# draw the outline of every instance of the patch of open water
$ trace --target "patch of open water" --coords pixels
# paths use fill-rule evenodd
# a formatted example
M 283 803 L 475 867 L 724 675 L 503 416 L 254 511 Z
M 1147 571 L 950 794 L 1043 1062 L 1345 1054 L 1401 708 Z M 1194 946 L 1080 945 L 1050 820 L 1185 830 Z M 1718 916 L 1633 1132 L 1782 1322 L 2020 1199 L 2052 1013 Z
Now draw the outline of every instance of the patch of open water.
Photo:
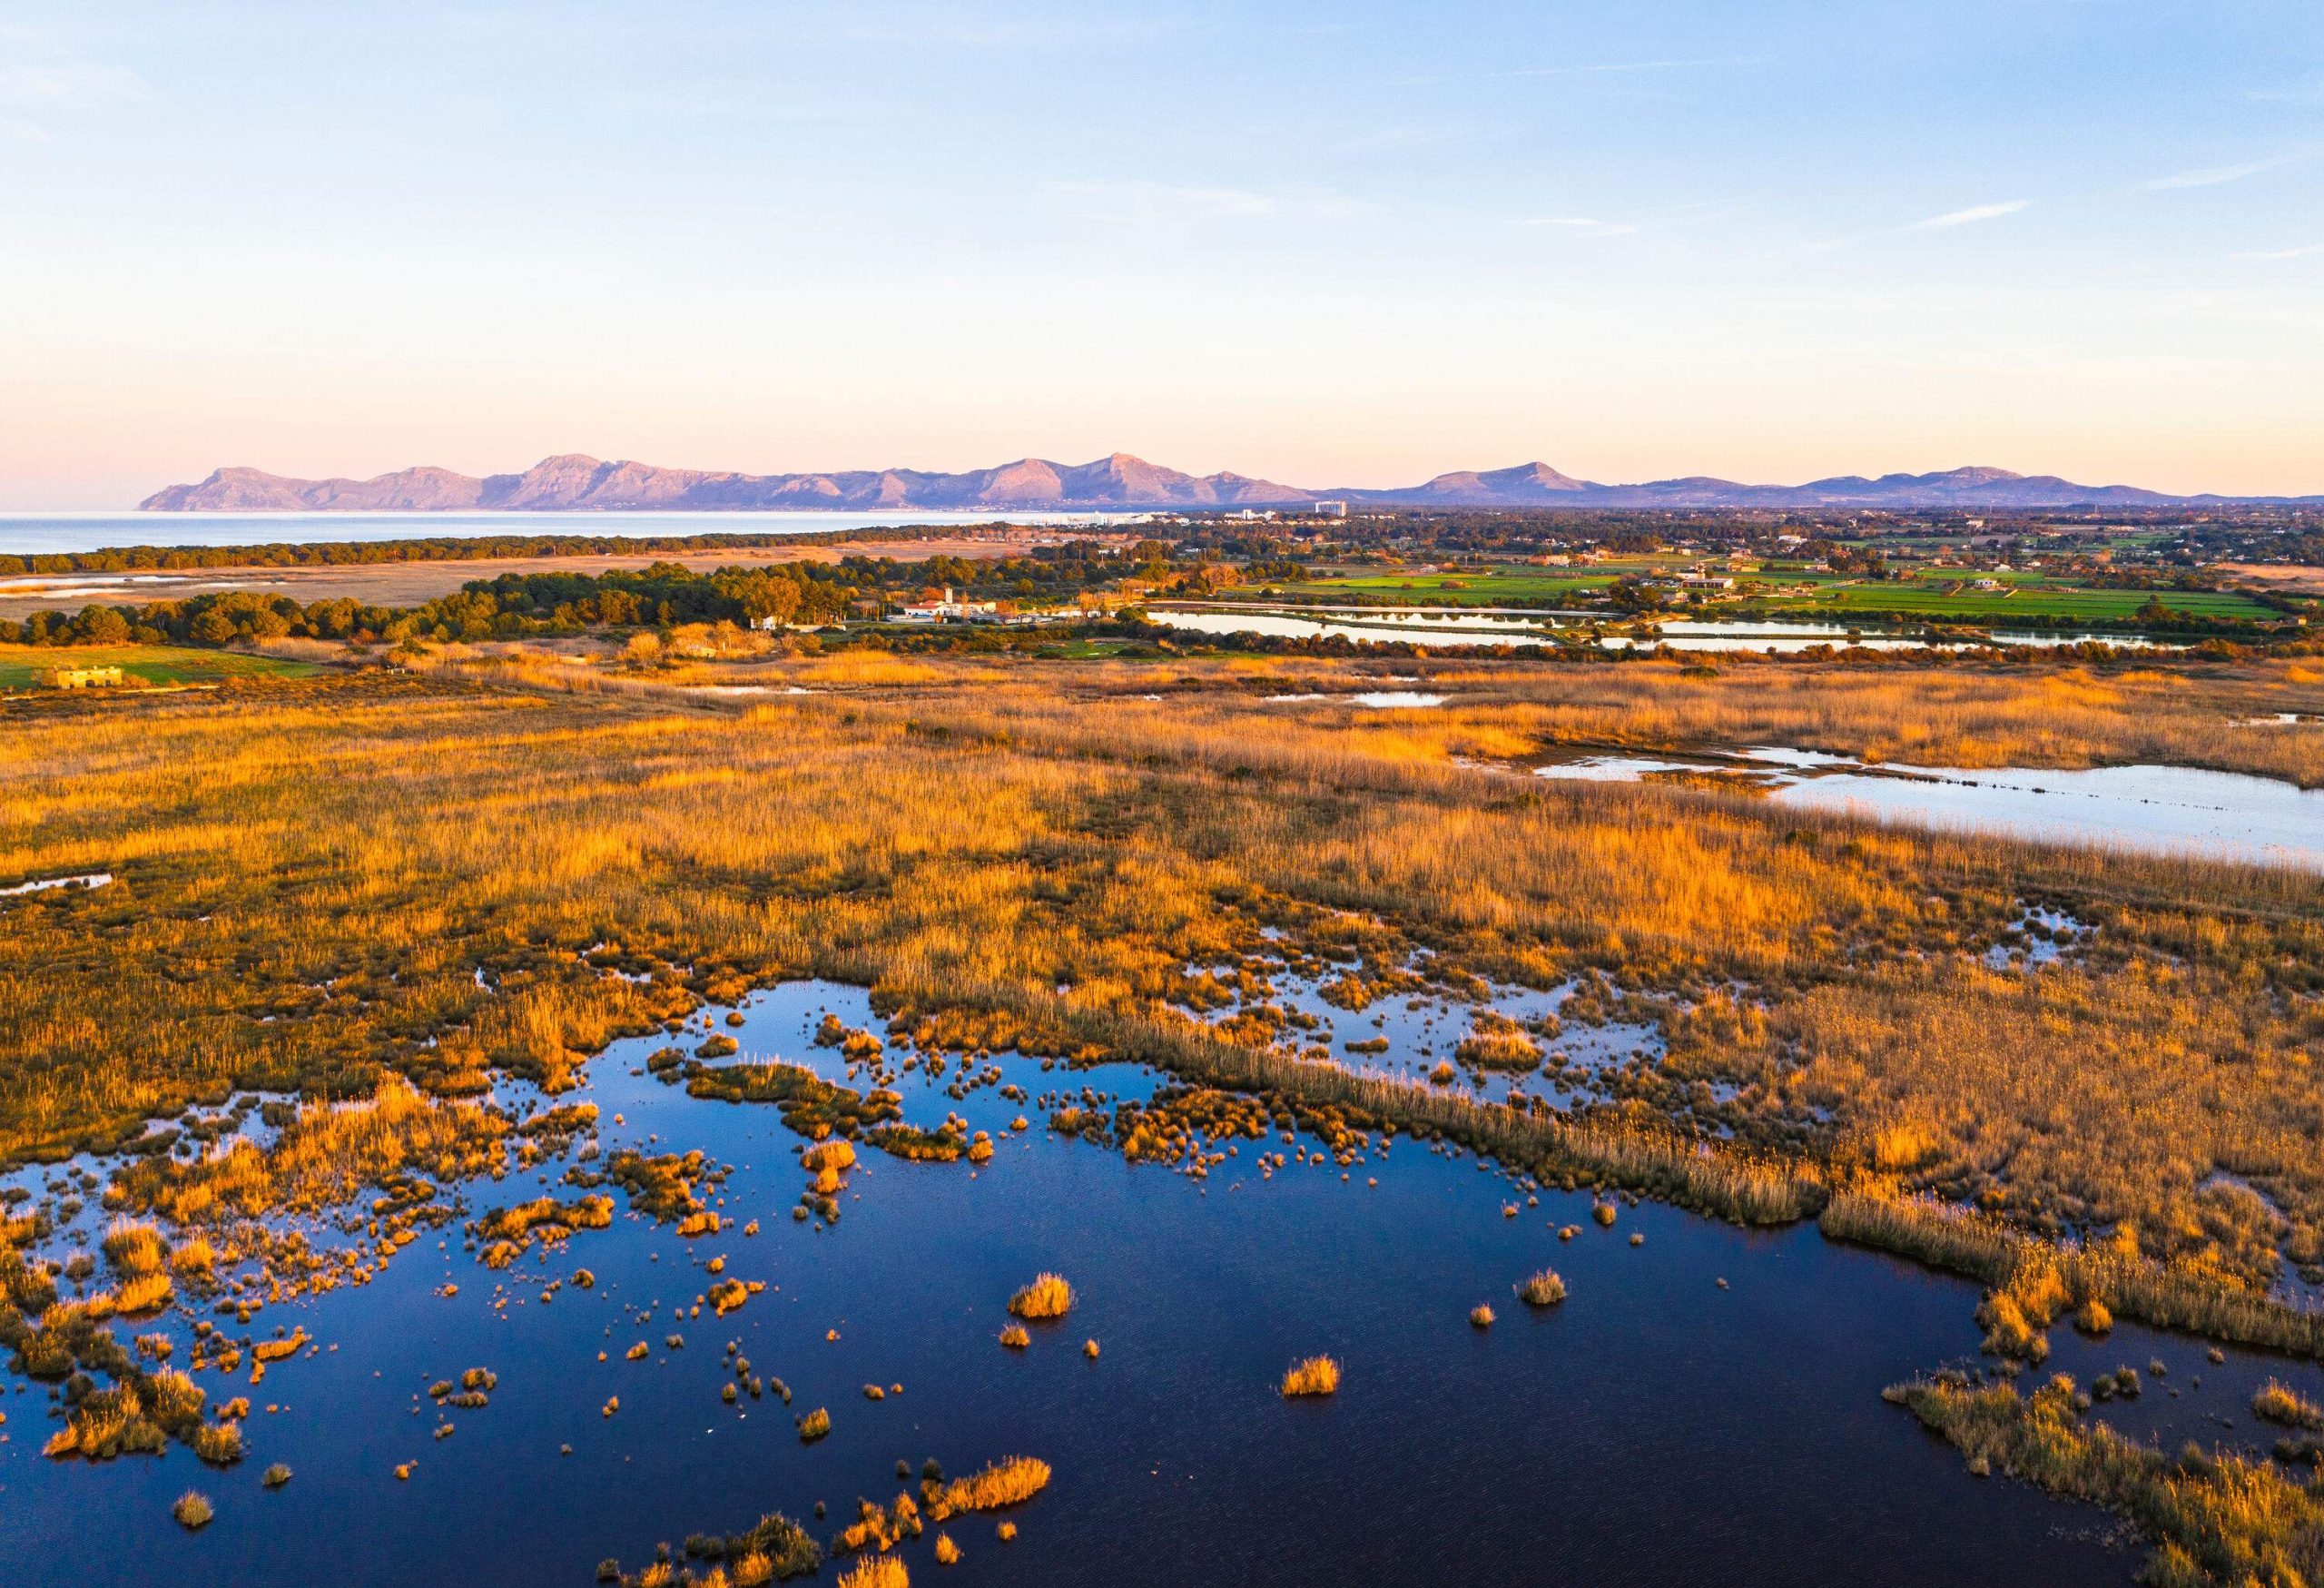
M 1526 619 L 1466 616 L 1425 623 L 1385 612 L 1359 617 L 1309 618 L 1275 612 L 1154 607 L 1147 612 L 1150 621 L 1168 627 L 1221 636 L 1246 633 L 1278 637 L 1334 637 L 1378 643 L 1403 643 L 1432 647 L 1502 645 L 1533 647 L 1547 643 L 1534 630 L 1542 625 Z
M 0 896 L 15 896 L 67 888 L 83 888 L 91 889 L 109 884 L 113 881 L 113 874 L 106 872 L 95 873 L 31 880 L 18 884 L 0 888 Z
M 1324 991 L 1340 977 L 1340 970 L 1308 975 L 1286 969 L 1270 970 L 1265 999 L 1300 1020 L 1284 1034 L 1290 1048 L 1318 1042 L 1330 1051 L 1333 1061 L 1354 1072 L 1404 1081 L 1422 1081 L 1443 1064 L 1452 1064 L 1453 1075 L 1436 1083 L 1444 1090 L 1493 1103 L 1507 1102 L 1513 1092 L 1538 1098 L 1561 1113 L 1598 1100 L 1598 1080 L 1627 1061 L 1658 1062 L 1667 1048 L 1658 1026 L 1641 1022 L 1561 1021 L 1558 1018 L 1580 984 L 1572 980 L 1546 991 L 1509 984 L 1488 986 L 1482 997 L 1470 1001 L 1436 986 L 1384 993 L 1356 1011 L 1334 1002 Z M 1462 1064 L 1457 1057 L 1462 1042 L 1477 1032 L 1481 1011 L 1527 1028 L 1549 1067 L 1518 1073 Z M 1215 1025 L 1252 1006 L 1246 997 L 1235 1006 L 1212 1011 L 1206 1018 Z M 1724 1083 L 1713 1088 L 1716 1100 L 1730 1100 L 1736 1089 Z
M 1312 692 L 1278 695 L 1263 697 L 1265 704 L 1315 704 L 1343 700 L 1363 708 L 1379 710 L 1433 708 L 1443 705 L 1446 697 L 1440 694 L 1409 690 L 1373 690 L 1341 695 Z
M 1973 769 L 1894 764 L 1873 767 L 1820 753 L 1756 747 L 1736 758 L 1655 755 L 1588 755 L 1534 768 L 1537 776 L 1592 781 L 1634 781 L 1655 774 L 1720 773 L 1765 788 L 1777 804 L 1853 813 L 1944 828 L 2266 864 L 2324 868 L 2324 792 L 2259 776 L 2166 765 L 2109 766 L 2083 770 Z
M 1157 607 L 1147 609 L 1149 622 L 1215 636 L 1246 633 L 1278 637 L 1340 637 L 1353 641 L 1397 642 L 1434 648 L 1498 645 L 1533 646 L 1552 643 L 1543 631 L 1609 621 L 1594 615 L 1543 612 L 1528 616 L 1502 616 L 1510 609 L 1414 610 L 1335 608 L 1275 609 L 1231 606 Z M 2181 649 L 2179 645 L 2122 633 L 1994 630 L 1988 638 L 1968 640 L 1817 622 L 1670 619 L 1640 626 L 1637 634 L 1603 635 L 1595 641 L 1601 648 L 1716 653 L 1749 652 L 1793 653 L 1818 646 L 1866 650 L 1959 650 L 1984 645 L 2046 648 L 2095 642 L 2132 649 Z
M 731 1167 L 720 1212 L 763 1225 L 689 1241 L 633 1215 L 496 1274 L 446 1236 L 423 1235 L 369 1285 L 265 1308 L 251 1331 L 303 1325 L 325 1348 L 274 1366 L 261 1391 L 206 1374 L 214 1399 L 242 1392 L 281 1407 L 253 1412 L 242 1465 L 204 1469 L 183 1449 L 95 1466 L 43 1459 L 44 1392 L 14 1386 L 0 1452 L 0 1576 L 25 1588 L 104 1582 L 586 1584 L 604 1556 L 636 1570 L 659 1541 L 741 1527 L 778 1508 L 828 1537 L 862 1496 L 891 1496 L 898 1459 L 962 1473 L 1009 1453 L 1039 1455 L 1057 1474 L 1002 1545 L 989 1516 L 948 1524 L 966 1555 L 943 1579 L 961 1583 L 2128 1583 L 2139 1553 L 2104 1544 L 2110 1519 L 2000 1480 L 1983 1482 L 1876 1394 L 1884 1385 L 1975 1352 L 1974 1287 L 1795 1229 L 1749 1232 L 1652 1204 L 1624 1208 L 1611 1231 L 1590 1223 L 1588 1194 L 1546 1190 L 1512 1218 L 1512 1185 L 1464 1154 L 1399 1139 L 1351 1171 L 1297 1165 L 1262 1181 L 1247 1151 L 1199 1180 L 1041 1130 L 1039 1112 L 983 1084 L 957 1098 L 917 1069 L 897 1081 L 914 1123 L 958 1111 L 999 1145 L 987 1166 L 910 1164 L 866 1150 L 830 1229 L 793 1222 L 800 1142 L 771 1108 L 697 1100 L 645 1073 L 661 1034 L 619 1042 L 590 1062 L 588 1087 L 603 1149 L 701 1149 Z M 2125 1327 L 2098 1344 L 2056 1330 L 2053 1366 L 2085 1374 L 2164 1358 L 2171 1386 L 2104 1409 L 2127 1433 L 2266 1444 L 2243 1403 L 2270 1372 L 2319 1394 L 2319 1369 L 2237 1353 L 2212 1367 L 2195 1344 Z M 786 1058 L 842 1080 L 846 1060 L 809 1040 L 823 1013 L 877 1029 L 861 989 L 801 981 L 746 1000 L 740 1059 Z M 1068 1276 L 1080 1301 L 1022 1353 L 995 1344 L 1009 1292 L 1043 1268 Z M 1075 1071 L 1004 1053 L 990 1061 L 1023 1088 L 1146 1096 L 1157 1078 L 1124 1064 Z M 499 1375 L 487 1407 L 450 1414 L 456 1435 L 435 1441 L 428 1384 L 479 1365 Z M 1322 1350 L 1342 1359 L 1344 1386 L 1330 1401 L 1285 1403 L 1274 1386 L 1291 1359 Z M 674 1317 L 707 1288 L 709 1257 L 768 1287 L 727 1318 Z M 720 1402 L 727 1339 L 796 1398 Z M 472 1214 L 557 1189 L 555 1162 L 467 1189 Z M 1510 1287 L 1551 1264 L 1571 1288 L 1562 1307 L 1529 1315 Z M 189 1535 L 166 1513 L 189 1485 L 212 1495 L 218 1519 Z M 831 1436 L 803 1445 L 788 1414 L 829 1406 Z M 901 1551 L 915 1576 L 929 1573 L 933 1531 Z M 16 1170 L 12 1184 L 59 1181 L 79 1165 Z M 271 1493 L 257 1475 L 279 1460 L 296 1475 Z M 586 1265 L 596 1286 L 540 1292 Z M 1488 1332 L 1465 1317 L 1482 1300 L 1503 1315 Z M 510 1085 L 500 1099 L 521 1111 L 538 1093 Z M 862 1384 L 904 1386 L 875 1405 Z
M 1987 643 L 2006 647 L 2050 648 L 2096 642 L 2131 649 L 2179 649 L 2184 647 L 2121 633 L 1992 629 L 1987 639 L 1973 641 L 1935 636 L 1921 637 L 1876 627 L 1852 628 L 1846 625 L 1805 621 L 1694 620 L 1674 619 L 1651 624 L 1647 636 L 1636 640 L 1610 636 L 1599 643 L 1608 648 L 1661 646 L 1669 650 L 1716 653 L 1744 652 L 1794 653 L 1819 646 L 1864 650 L 1961 650 Z

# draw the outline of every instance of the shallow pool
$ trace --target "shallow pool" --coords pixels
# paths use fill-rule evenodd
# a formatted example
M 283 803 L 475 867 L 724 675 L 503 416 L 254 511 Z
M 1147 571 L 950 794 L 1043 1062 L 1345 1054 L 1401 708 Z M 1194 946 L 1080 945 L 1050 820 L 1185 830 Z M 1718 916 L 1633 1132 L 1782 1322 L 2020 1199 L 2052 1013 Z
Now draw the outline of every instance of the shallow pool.
M 423 1236 L 371 1284 L 264 1309 L 251 1332 L 300 1325 L 323 1348 L 276 1366 L 260 1388 L 205 1374 L 212 1396 L 251 1396 L 247 1460 L 208 1470 L 182 1449 L 94 1466 L 44 1460 L 45 1390 L 12 1379 L 0 1455 L 0 1575 L 12 1583 L 586 1583 L 606 1556 L 637 1570 L 660 1541 L 743 1527 L 777 1508 L 829 1537 L 862 1497 L 891 1498 L 898 1460 L 961 1474 L 1010 1453 L 1040 1456 L 1057 1474 L 1002 1544 L 990 1516 L 948 1524 L 966 1555 L 945 1583 L 2128 1583 L 2139 1560 L 2101 1514 L 1966 1474 L 1960 1459 L 1878 1398 L 1884 1385 L 1975 1352 L 1974 1287 L 1796 1229 L 1752 1233 L 1653 1205 L 1624 1206 L 1612 1230 L 1590 1223 L 1587 1194 L 1526 1190 L 1467 1155 L 1401 1139 L 1349 1168 L 1299 1162 L 1261 1179 L 1253 1141 L 1203 1180 L 1043 1131 L 1039 1109 L 913 1070 L 899 1083 L 915 1123 L 958 1111 L 1000 1143 L 988 1166 L 911 1164 L 866 1150 L 829 1229 L 790 1218 L 804 1179 L 774 1109 L 697 1100 L 645 1072 L 660 1035 L 616 1043 L 588 1067 L 602 1147 L 704 1151 L 733 1168 L 720 1212 L 762 1225 L 693 1241 L 633 1215 L 496 1273 L 448 1237 Z M 2168 1358 L 2172 1389 L 2119 1412 L 2144 1433 L 2262 1439 L 2240 1408 L 2259 1376 L 2283 1371 L 2316 1395 L 2319 1370 L 2239 1356 L 2210 1368 L 2196 1346 L 2126 1328 L 2094 1347 L 2058 1331 L 2059 1367 Z M 747 1000 L 741 1058 L 788 1058 L 842 1080 L 845 1061 L 808 1037 L 824 1013 L 871 1022 L 861 990 L 802 981 Z M 1007 1295 L 1044 1268 L 1067 1275 L 1080 1299 L 1021 1353 L 997 1345 Z M 1157 1078 L 1127 1065 L 1071 1072 L 1009 1054 L 990 1060 L 1025 1090 L 1144 1096 Z M 448 1414 L 456 1433 L 438 1441 L 427 1386 L 476 1366 L 499 1376 L 487 1407 Z M 1328 1401 L 1285 1403 L 1275 1385 L 1290 1360 L 1323 1351 L 1344 1362 L 1343 1389 Z M 729 1276 L 768 1286 L 726 1319 L 684 1317 L 723 1254 Z M 467 1188 L 471 1214 L 555 1189 L 566 1161 Z M 796 1396 L 722 1403 L 726 1340 Z M 1571 1287 L 1561 1307 L 1530 1315 L 1511 1288 L 1551 1264 Z M 188 1535 L 166 1514 L 188 1486 L 211 1495 L 218 1519 Z M 829 1407 L 831 1436 L 803 1445 L 791 1415 Z M 931 1581 L 934 1530 L 902 1551 L 915 1577 Z M 279 1460 L 296 1475 L 269 1493 L 258 1474 Z M 595 1288 L 543 1288 L 586 1265 Z M 1502 1314 L 1489 1331 L 1467 1321 L 1480 1301 Z M 8 1177 L 41 1186 L 68 1171 L 47 1168 Z M 874 1404 L 862 1385 L 902 1386 Z
M 1537 776 L 1592 781 L 1631 781 L 1670 774 L 1722 774 L 1763 790 L 1777 804 L 1859 814 L 1881 819 L 2043 841 L 2083 843 L 2260 863 L 2324 868 L 2324 790 L 2305 790 L 2279 780 L 2187 767 L 2141 765 L 2073 770 L 1974 769 L 1889 765 L 1872 767 L 1819 753 L 1761 747 L 1734 756 L 1589 755 L 1535 768 Z

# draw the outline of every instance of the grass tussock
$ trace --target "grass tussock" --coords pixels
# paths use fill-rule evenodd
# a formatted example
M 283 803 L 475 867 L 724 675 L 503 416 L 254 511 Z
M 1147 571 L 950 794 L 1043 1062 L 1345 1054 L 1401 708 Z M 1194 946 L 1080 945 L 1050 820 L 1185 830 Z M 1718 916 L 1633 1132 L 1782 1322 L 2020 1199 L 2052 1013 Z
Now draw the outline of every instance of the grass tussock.
M 1539 1067 L 1542 1055 L 1539 1044 L 1516 1022 L 1486 1010 L 1475 1016 L 1472 1031 L 1460 1041 L 1455 1050 L 1456 1060 L 1472 1069 L 1513 1074 L 1527 1074 Z
M 1527 1306 L 1538 1308 L 1556 1306 L 1565 1299 L 1567 1293 L 1565 1283 L 1556 1271 L 1545 1268 L 1529 1277 L 1517 1287 L 1517 1294 Z
M 879 1554 L 863 1558 L 840 1573 L 837 1579 L 838 1588 L 909 1588 L 909 1573 L 904 1562 L 891 1554 Z
M 115 1218 L 109 1226 L 101 1244 L 106 1258 L 117 1272 L 130 1278 L 149 1277 L 162 1273 L 171 1256 L 161 1232 L 154 1227 L 124 1218 Z
M 2324 1495 L 2289 1479 L 2270 1464 L 2189 1445 L 2175 1458 L 2125 1438 L 2103 1424 L 2081 1421 L 2074 1382 L 2062 1374 L 2027 1396 L 2007 1385 L 1975 1389 L 1954 1381 L 1926 1381 L 1893 1387 L 1886 1393 L 1969 1458 L 2057 1493 L 2114 1509 L 2135 1522 L 2157 1544 L 2142 1580 L 2173 1588 L 2218 1583 L 2296 1588 L 2324 1575 Z
M 159 1310 L 170 1298 L 173 1287 L 173 1279 L 167 1273 L 147 1272 L 125 1279 L 112 1292 L 114 1309 L 124 1316 L 147 1314 Z
M 1037 1458 L 1012 1455 L 992 1463 L 972 1475 L 950 1482 L 937 1494 L 931 1506 L 931 1517 L 937 1521 L 969 1513 L 999 1509 L 1021 1504 L 1047 1487 L 1052 1475 L 1049 1464 Z
M 1334 1394 L 1339 1386 L 1342 1371 L 1339 1362 L 1328 1356 L 1317 1356 L 1302 1359 L 1292 1366 L 1285 1374 L 1280 1387 L 1281 1394 L 1286 1398 L 1311 1396 L 1329 1396 Z
M 739 1534 L 690 1534 L 684 1543 L 686 1559 L 711 1563 L 707 1571 L 681 1577 L 674 1562 L 659 1559 L 635 1573 L 624 1573 L 615 1559 L 599 1563 L 597 1580 L 628 1588 L 762 1588 L 768 1583 L 816 1573 L 823 1561 L 823 1549 L 805 1528 L 779 1513 L 768 1513 L 753 1526 Z
M 850 1554 L 873 1549 L 883 1553 L 907 1539 L 919 1536 L 925 1527 L 917 1503 L 910 1494 L 900 1494 L 890 1508 L 867 1499 L 860 1501 L 858 1519 L 842 1530 L 833 1539 L 832 1553 Z
M 172 1517 L 189 1532 L 198 1531 L 213 1520 L 214 1512 L 210 1501 L 197 1491 L 187 1490 L 172 1505 Z
M 2271 1377 L 2253 1396 L 2250 1404 L 2253 1414 L 2262 1419 L 2283 1425 L 2312 1431 L 2324 1431 L 2324 1406 Z
M 2100 1248 L 2063 1248 L 2042 1241 L 1994 1218 L 1944 1207 L 1924 1199 L 1849 1191 L 1835 1197 L 1818 1221 L 1827 1236 L 1896 1253 L 1980 1280 L 1994 1287 L 1979 1312 L 1992 1349 L 2012 1356 L 2046 1355 L 2046 1343 L 2033 1344 L 2054 1317 L 2096 1306 L 2091 1322 L 2127 1317 L 2150 1325 L 2311 1357 L 2324 1355 L 2324 1316 L 2241 1289 L 2205 1264 L 2155 1262 L 2119 1245 Z
M 802 1166 L 811 1173 L 819 1174 L 827 1170 L 842 1174 L 854 1167 L 858 1158 L 853 1145 L 843 1138 L 813 1142 L 802 1154 Z
M 1008 1310 L 1013 1317 L 1031 1320 L 1053 1319 L 1063 1317 L 1070 1310 L 1075 1299 L 1071 1286 L 1059 1275 L 1045 1272 L 1012 1295 L 1008 1303 Z

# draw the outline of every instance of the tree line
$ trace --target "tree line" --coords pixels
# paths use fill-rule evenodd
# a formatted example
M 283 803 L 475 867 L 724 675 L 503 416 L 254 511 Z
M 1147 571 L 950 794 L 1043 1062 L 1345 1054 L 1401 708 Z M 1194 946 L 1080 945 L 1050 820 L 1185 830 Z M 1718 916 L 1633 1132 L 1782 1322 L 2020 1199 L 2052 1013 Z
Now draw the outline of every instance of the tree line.
M 223 645 L 289 636 L 375 645 L 415 640 L 442 643 L 581 633 L 598 628 L 666 627 L 693 623 L 822 625 L 870 615 L 949 584 L 957 593 L 1039 607 L 1104 588 L 1137 573 L 1167 578 L 1174 566 L 1163 543 L 1149 540 L 1122 551 L 1078 541 L 997 560 L 941 556 L 917 562 L 851 556 L 834 563 L 801 561 L 696 571 L 669 561 L 633 570 L 507 573 L 406 609 L 341 597 L 304 604 L 283 593 L 230 590 L 128 606 L 93 604 L 77 612 L 44 611 L 21 620 L 0 620 L 0 643 L 39 645 Z

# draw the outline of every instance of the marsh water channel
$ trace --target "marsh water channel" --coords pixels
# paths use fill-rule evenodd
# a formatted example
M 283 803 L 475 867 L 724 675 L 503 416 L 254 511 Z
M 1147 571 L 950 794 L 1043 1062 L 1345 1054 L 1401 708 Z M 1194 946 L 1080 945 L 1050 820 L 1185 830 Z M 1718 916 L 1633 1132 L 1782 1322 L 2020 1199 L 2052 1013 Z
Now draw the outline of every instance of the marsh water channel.
M 599 1150 L 703 1151 L 733 1171 L 717 1191 L 729 1228 L 692 1241 L 631 1212 L 495 1272 L 463 1248 L 458 1223 L 422 1234 L 369 1284 L 263 1308 L 244 1333 L 304 1328 L 315 1347 L 275 1365 L 261 1386 L 205 1373 L 213 1398 L 251 1396 L 244 1462 L 210 1469 L 182 1447 L 96 1465 L 44 1459 L 49 1391 L 11 1376 L 0 1446 L 0 1579 L 11 1583 L 587 1583 L 607 1556 L 634 1572 L 691 1533 L 738 1532 L 778 1509 L 829 1539 L 864 1497 L 891 1499 L 899 1460 L 961 1475 L 1009 1454 L 1041 1457 L 1056 1474 L 1002 1543 L 991 1513 L 948 1524 L 964 1558 L 940 1569 L 930 1534 L 901 1547 L 915 1581 L 1088 1583 L 2129 1583 L 2142 1554 L 2104 1514 L 1977 1476 L 1878 1391 L 1919 1371 L 1975 1360 L 1974 1287 L 1796 1228 L 1752 1232 L 1648 1202 L 1595 1226 L 1587 1192 L 1531 1191 L 1470 1155 L 1400 1137 L 1344 1169 L 1272 1132 L 1198 1178 L 1044 1129 L 1039 1100 L 1146 1097 L 1162 1078 L 1128 1064 L 1072 1069 L 1005 1053 L 970 1066 L 983 1084 L 909 1070 L 898 1080 L 907 1122 L 931 1127 L 954 1110 L 997 1143 L 990 1163 L 914 1163 L 864 1150 L 831 1223 L 795 1220 L 802 1144 L 771 1107 L 698 1100 L 647 1071 L 661 1034 L 617 1042 L 590 1062 L 581 1100 L 596 1103 Z M 2266 1447 L 2245 1404 L 2270 1374 L 2319 1394 L 2319 1369 L 2124 1327 L 2100 1343 L 2058 1329 L 2051 1368 L 2083 1375 L 2163 1363 L 2143 1399 L 2100 1408 L 2127 1434 Z M 694 1024 L 738 1039 L 741 1060 L 783 1059 L 845 1081 L 848 1061 L 810 1038 L 825 1013 L 879 1031 L 862 989 L 799 981 L 750 995 L 739 1026 Z M 1338 1013 L 1341 1036 L 1387 1036 L 1381 1067 L 1423 1065 L 1461 1030 L 1462 1005 Z M 1019 1352 L 997 1344 L 1009 1292 L 1044 1269 L 1066 1275 L 1079 1299 Z M 456 1189 L 470 1216 L 559 1189 L 570 1158 Z M 1275 1385 L 1291 1360 L 1321 1351 L 1344 1365 L 1336 1396 L 1286 1402 Z M 720 1255 L 727 1276 L 767 1287 L 730 1317 L 687 1316 Z M 728 1340 L 794 1396 L 723 1403 Z M 438 1412 L 427 1387 L 480 1366 L 498 1376 L 487 1406 Z M 1562 1306 L 1530 1313 L 1511 1288 L 1545 1265 L 1568 1282 Z M 171 1522 L 171 1500 L 191 1486 L 212 1497 L 217 1519 L 194 1534 Z M 18 1169 L 6 1181 L 39 1194 L 103 1161 Z M 60 1257 L 103 1228 L 94 1196 L 44 1252 Z M 792 1416 L 827 1406 L 830 1436 L 803 1444 Z M 518 1114 L 543 1103 L 528 1087 L 503 1085 L 496 1100 Z M 172 1313 L 135 1328 L 171 1333 L 187 1359 L 188 1319 Z M 270 1491 L 259 1474 L 278 1461 L 295 1475 Z M 1502 1315 L 1489 1330 L 1468 1321 L 1480 1301 Z M 585 1266 L 596 1283 L 544 1292 Z M 1262 1150 L 1299 1156 L 1264 1175 Z
M 1570 630 L 1608 650 L 1654 649 L 1703 653 L 1797 652 L 1819 646 L 1867 650 L 1961 650 L 1974 644 L 2049 648 L 2096 641 L 2130 649 L 2176 648 L 2142 636 L 2117 632 L 1994 629 L 1974 641 L 1954 633 L 1925 636 L 1875 626 L 1857 626 L 1806 620 L 1662 619 L 1645 626 L 1588 612 L 1525 612 L 1512 608 L 1270 607 L 1233 604 L 1155 606 L 1146 611 L 1151 623 L 1218 637 L 1246 633 L 1278 638 L 1336 637 L 1356 642 L 1407 644 L 1430 648 L 1492 646 L 1531 647 L 1561 643 L 1560 630 Z
M 1958 830 L 1992 832 L 2023 839 L 2107 846 L 2261 864 L 2324 869 L 2324 793 L 2275 779 L 2191 767 L 2147 764 L 2083 769 L 1961 768 L 1866 764 L 1819 752 L 1759 746 L 1730 755 L 1581 755 L 1534 768 L 1543 777 L 1610 782 L 1676 777 L 1732 781 L 1735 787 L 1758 790 L 1777 804 Z

